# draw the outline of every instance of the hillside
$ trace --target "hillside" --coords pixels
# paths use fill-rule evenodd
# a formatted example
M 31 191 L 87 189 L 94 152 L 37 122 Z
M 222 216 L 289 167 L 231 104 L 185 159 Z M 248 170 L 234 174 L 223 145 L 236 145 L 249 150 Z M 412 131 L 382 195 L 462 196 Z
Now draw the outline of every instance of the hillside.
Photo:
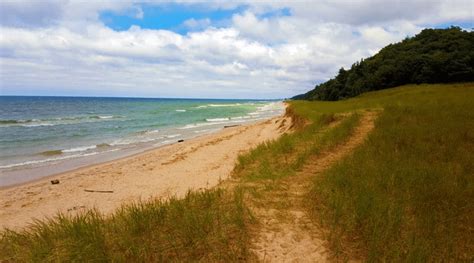
M 474 81 L 474 32 L 463 31 L 458 27 L 453 27 L 446 29 L 425 29 L 412 38 L 407 38 L 401 42 L 386 46 L 375 55 L 356 63 L 348 70 L 341 68 L 335 78 L 318 85 L 312 90 L 306 93 L 293 97 L 293 99 L 319 100 L 332 101 L 353 97 L 365 92 L 389 88 L 407 84 L 434 83 L 448 83 Z

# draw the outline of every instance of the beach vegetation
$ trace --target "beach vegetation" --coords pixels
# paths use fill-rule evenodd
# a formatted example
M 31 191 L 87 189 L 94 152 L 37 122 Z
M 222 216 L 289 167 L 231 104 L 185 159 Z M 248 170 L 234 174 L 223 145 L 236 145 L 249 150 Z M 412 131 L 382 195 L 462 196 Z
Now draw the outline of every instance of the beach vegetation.
M 370 262 L 387 261 L 398 262 L 471 261 L 474 257 L 474 205 L 474 114 L 472 101 L 474 101 L 474 84 L 408 86 L 370 93 L 348 100 L 337 102 L 296 102 L 295 109 L 310 108 L 316 111 L 342 111 L 371 107 L 384 108 L 375 123 L 375 128 L 362 146 L 356 149 L 354 153 L 314 178 L 313 186 L 307 198 L 312 204 L 310 209 L 314 219 L 321 223 L 327 232 L 326 238 L 334 257 L 342 261 L 357 257 Z
M 242 196 L 237 190 L 231 194 L 219 189 L 190 192 L 182 199 L 174 198 L 167 200 L 151 200 L 125 205 L 110 215 L 105 215 L 93 209 L 73 216 L 61 214 L 48 220 L 36 221 L 22 231 L 3 230 L 1 234 L 0 245 L 0 258 L 2 262 L 103 262 L 107 261 L 120 262 L 145 262 L 176 261 L 229 262 L 245 260 L 248 256 L 248 235 L 246 226 L 250 217 L 242 202 Z

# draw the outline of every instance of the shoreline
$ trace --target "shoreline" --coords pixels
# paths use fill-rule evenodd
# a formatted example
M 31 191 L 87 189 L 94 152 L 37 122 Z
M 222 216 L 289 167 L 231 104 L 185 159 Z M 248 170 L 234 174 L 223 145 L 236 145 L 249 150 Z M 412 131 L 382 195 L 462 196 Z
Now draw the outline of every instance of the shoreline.
M 154 151 L 168 147 L 178 144 L 178 142 L 174 142 L 166 145 L 158 146 L 150 149 L 146 149 L 140 152 L 127 155 L 123 157 L 119 157 L 111 160 L 90 164 L 83 166 L 71 169 L 63 172 L 55 173 L 38 178 L 27 181 L 5 186 L 0 186 L 0 191 L 18 187 L 25 186 L 32 184 L 38 183 L 42 181 L 49 181 L 50 179 L 71 173 L 79 172 L 80 170 L 93 168 L 96 166 L 100 166 L 105 165 L 119 161 L 122 161 L 126 159 L 131 158 Z M 207 135 L 201 135 L 190 139 L 187 141 L 194 139 L 201 138 Z M 215 133 L 219 133 L 219 131 Z
M 0 128 L 5 134 L 5 140 L 2 140 L 1 146 L 4 151 L 0 155 L 0 189 L 34 181 L 38 179 L 88 166 L 118 159 L 174 143 L 181 139 L 188 140 L 192 138 L 216 132 L 228 125 L 255 123 L 281 114 L 284 109 L 282 101 L 244 101 L 240 102 L 230 101 L 221 103 L 217 100 L 202 101 L 192 100 L 186 103 L 179 100 L 171 100 L 165 103 L 147 103 L 139 101 L 119 101 L 112 103 L 105 101 L 87 101 L 80 100 L 64 105 L 69 105 L 63 113 L 53 113 L 54 100 L 39 103 L 35 114 L 12 115 L 4 117 Z M 19 103 L 12 100 L 11 107 L 13 112 L 18 111 Z
M 125 155 L 125 156 L 114 158 L 110 160 L 103 161 L 99 161 L 98 163 L 87 164 L 82 166 L 65 171 L 51 174 L 27 181 L 5 186 L 0 186 L 0 191 L 23 186 L 36 183 L 43 181 L 49 181 L 50 179 L 71 173 L 79 172 L 80 170 L 87 169 L 95 168 L 97 166 L 101 166 L 109 164 L 120 161 L 124 161 L 138 156 L 169 147 L 172 147 L 178 144 L 190 142 L 196 139 L 200 139 L 204 138 L 208 136 L 217 135 L 225 129 L 224 129 L 207 134 L 203 134 L 187 139 L 182 142 L 177 141 L 172 143 L 166 144 L 159 146 L 154 146 L 146 148 L 141 150 L 140 149 L 134 150 L 139 152 L 137 152 Z M 267 121 L 265 120 L 253 123 L 245 123 L 239 126 L 248 126 Z M 282 116 L 277 116 L 269 119 L 274 119 Z M 224 127 L 227 128 L 233 128 L 231 127 Z
M 45 178 L 49 178 L 80 169 L 102 164 L 141 154 L 177 143 L 182 140 L 187 141 L 221 132 L 224 128 L 230 128 L 236 126 L 244 126 L 258 123 L 284 114 L 285 104 L 281 102 L 282 107 L 277 114 L 263 115 L 253 119 L 232 120 L 229 118 L 225 121 L 213 123 L 212 121 L 208 122 L 188 124 L 184 126 L 176 126 L 166 127 L 159 133 L 162 135 L 157 138 L 149 137 L 145 141 L 129 142 L 125 145 L 106 142 L 109 149 L 101 151 L 91 151 L 83 150 L 83 156 L 78 156 L 70 159 L 67 155 L 63 157 L 46 159 L 50 161 L 38 160 L 39 163 L 45 162 L 45 164 L 28 166 L 26 163 L 24 168 L 12 169 L 0 169 L 0 190 L 6 189 L 30 183 L 39 181 Z M 64 150 L 51 150 L 52 153 L 57 151 L 61 154 Z M 201 126 L 211 127 L 202 131 Z M 81 146 L 80 148 L 88 148 L 91 146 Z M 97 148 L 98 144 L 92 148 Z M 121 140 L 121 137 L 115 140 Z M 270 110 L 275 112 L 275 109 Z
M 238 155 L 253 148 L 262 142 L 275 139 L 289 130 L 290 122 L 284 114 L 266 120 L 223 129 L 214 133 L 201 135 L 184 141 L 161 146 L 116 159 L 99 163 L 44 177 L 28 182 L 7 186 L 0 188 L 0 196 L 4 202 L 0 211 L 0 228 L 18 229 L 24 227 L 36 219 L 50 218 L 58 213 L 73 214 L 89 209 L 97 209 L 101 212 L 107 214 L 124 204 L 151 198 L 164 198 L 173 196 L 182 197 L 187 191 L 213 187 L 222 181 L 228 178 L 234 167 Z M 49 182 L 53 179 L 59 180 L 59 184 L 54 185 Z M 99 193 L 102 191 L 109 191 L 112 193 Z

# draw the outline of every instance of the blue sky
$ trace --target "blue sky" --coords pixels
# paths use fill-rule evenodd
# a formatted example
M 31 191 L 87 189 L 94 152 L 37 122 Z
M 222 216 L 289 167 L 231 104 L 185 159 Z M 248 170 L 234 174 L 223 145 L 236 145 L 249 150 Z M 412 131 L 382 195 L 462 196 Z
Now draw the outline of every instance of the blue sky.
M 212 9 L 206 8 L 203 4 L 195 5 L 185 5 L 174 3 L 167 3 L 159 6 L 148 4 L 142 4 L 134 6 L 140 10 L 140 15 L 137 16 L 137 9 L 126 10 L 125 12 L 116 12 L 109 10 L 101 11 L 98 18 L 107 26 L 118 31 L 126 31 L 132 26 L 137 26 L 143 29 L 157 29 L 169 30 L 183 35 L 189 32 L 200 30 L 200 27 L 194 28 L 186 26 L 185 22 L 191 20 L 209 20 L 208 26 L 220 28 L 230 26 L 232 18 L 235 14 L 240 14 L 249 9 L 249 5 L 243 4 L 227 9 Z M 258 18 L 262 19 L 283 16 L 291 16 L 289 8 L 280 8 L 282 9 L 269 10 L 258 15 Z
M 228 24 L 234 13 L 238 13 L 244 11 L 246 6 L 241 6 L 227 10 L 220 9 L 216 10 L 211 10 L 203 8 L 194 8 L 190 6 L 185 6 L 174 3 L 168 3 L 164 5 L 157 6 L 146 4 L 139 5 L 142 12 L 142 17 L 137 17 L 133 13 L 119 13 L 108 10 L 100 12 L 100 20 L 107 26 L 115 30 L 122 31 L 127 30 L 134 25 L 144 29 L 161 29 L 170 30 L 181 34 L 185 34 L 191 29 L 182 25 L 186 20 L 193 19 L 197 20 L 208 19 L 212 21 L 216 25 L 223 25 Z
M 344 0 L 324 1 L 276 1 L 266 2 L 244 1 L 240 2 L 208 1 L 187 2 L 137 1 L 132 0 L 89 2 L 76 0 L 64 1 L 49 0 L 35 1 L 0 1 L 0 95 L 120 96 L 206 98 L 286 98 L 306 91 L 335 75 L 340 67 L 349 67 L 354 61 L 373 55 L 384 46 L 414 35 L 427 27 L 444 28 L 455 24 L 471 31 L 473 26 L 474 0 L 433 1 L 429 0 L 401 1 L 360 0 L 350 3 Z

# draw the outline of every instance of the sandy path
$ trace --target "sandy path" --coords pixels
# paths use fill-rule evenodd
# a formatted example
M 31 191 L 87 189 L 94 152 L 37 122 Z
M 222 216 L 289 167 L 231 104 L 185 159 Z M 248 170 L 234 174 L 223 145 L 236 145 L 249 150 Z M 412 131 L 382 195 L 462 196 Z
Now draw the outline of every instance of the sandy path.
M 374 121 L 377 113 L 369 112 L 363 115 L 359 124 L 356 128 L 354 134 L 345 142 L 308 160 L 302 170 L 295 175 L 280 181 L 273 185 L 274 189 L 266 193 L 264 203 L 255 209 L 256 216 L 262 223 L 252 244 L 253 250 L 261 262 L 328 262 L 328 257 L 321 231 L 312 221 L 308 215 L 305 198 L 311 187 L 313 178 L 349 154 L 364 141 L 368 134 L 374 127 Z
M 238 155 L 265 141 L 275 139 L 287 130 L 290 121 L 286 121 L 284 117 L 278 117 L 260 123 L 224 129 L 220 132 L 189 140 L 183 143 L 178 143 L 122 159 L 69 172 L 42 180 L 27 184 L 0 190 L 0 229 L 5 227 L 16 229 L 26 226 L 33 218 L 40 219 L 52 216 L 59 212 L 66 213 L 76 213 L 84 209 L 96 208 L 105 213 L 109 213 L 124 203 L 151 198 L 164 198 L 175 195 L 183 196 L 188 190 L 213 187 L 230 175 Z M 99 190 L 114 191 L 112 193 L 87 192 L 84 190 Z M 53 179 L 59 179 L 61 184 L 53 185 L 49 182 Z

